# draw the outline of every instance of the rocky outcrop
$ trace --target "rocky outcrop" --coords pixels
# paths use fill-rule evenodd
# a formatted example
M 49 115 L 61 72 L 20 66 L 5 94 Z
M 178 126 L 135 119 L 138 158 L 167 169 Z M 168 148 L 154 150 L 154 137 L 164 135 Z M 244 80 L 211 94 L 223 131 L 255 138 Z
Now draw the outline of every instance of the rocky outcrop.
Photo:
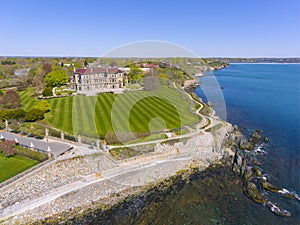
M 267 201 L 264 197 L 259 191 L 256 184 L 254 182 L 248 181 L 250 182 L 246 182 L 244 186 L 243 185 L 244 192 L 246 195 L 254 201 L 258 203 L 266 203 Z
M 234 131 L 229 135 L 228 140 L 227 147 L 230 147 L 234 154 L 232 157 L 232 171 L 238 175 L 242 181 L 244 194 L 251 199 L 256 202 L 262 204 L 266 206 L 274 213 L 280 216 L 287 217 L 291 216 L 290 212 L 280 207 L 268 200 L 266 196 L 262 194 L 260 190 L 263 190 L 272 192 L 277 193 L 285 197 L 300 200 L 299 196 L 284 189 L 277 187 L 270 182 L 267 178 L 263 176 L 262 168 L 260 166 L 263 164 L 253 157 L 253 153 L 258 153 L 265 152 L 260 149 L 260 151 L 252 151 L 258 148 L 263 148 L 264 144 L 270 140 L 266 137 L 262 138 L 262 130 L 257 130 L 252 133 L 248 139 L 242 135 L 238 128 L 234 126 Z

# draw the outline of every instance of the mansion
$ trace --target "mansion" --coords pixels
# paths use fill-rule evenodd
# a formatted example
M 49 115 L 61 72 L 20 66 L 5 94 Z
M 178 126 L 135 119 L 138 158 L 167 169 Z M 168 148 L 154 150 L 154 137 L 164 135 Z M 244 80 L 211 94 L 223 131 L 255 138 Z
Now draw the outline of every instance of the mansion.
M 75 90 L 80 94 L 95 95 L 99 93 L 106 92 L 122 93 L 124 90 L 124 86 L 123 81 L 127 82 L 127 73 L 121 69 L 115 68 L 92 67 L 90 68 L 75 69 L 74 73 L 74 77 L 70 81 L 70 87 Z

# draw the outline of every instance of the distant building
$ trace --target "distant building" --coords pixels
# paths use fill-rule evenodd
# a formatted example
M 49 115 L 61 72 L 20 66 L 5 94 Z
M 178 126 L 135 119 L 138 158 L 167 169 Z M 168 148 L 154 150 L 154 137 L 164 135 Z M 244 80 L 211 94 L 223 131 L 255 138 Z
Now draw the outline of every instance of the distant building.
M 127 73 L 121 69 L 115 68 L 107 68 L 96 67 L 92 68 L 88 68 L 76 69 L 74 73 L 74 77 L 70 81 L 70 87 L 75 90 L 80 94 L 94 95 L 98 93 L 108 92 L 121 93 L 124 91 L 123 78 L 125 78 L 125 83 L 127 80 Z
M 142 63 L 141 67 L 144 68 L 156 68 L 157 69 L 161 67 L 157 64 L 146 63 Z
M 19 77 L 23 76 L 27 76 L 30 70 L 31 69 L 18 69 L 20 70 L 15 70 L 14 75 Z

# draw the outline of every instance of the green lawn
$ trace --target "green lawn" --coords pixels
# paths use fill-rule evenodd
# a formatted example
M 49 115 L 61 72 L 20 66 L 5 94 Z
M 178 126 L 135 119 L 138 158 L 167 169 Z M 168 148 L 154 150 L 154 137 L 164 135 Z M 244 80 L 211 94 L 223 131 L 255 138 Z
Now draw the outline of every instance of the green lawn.
M 177 128 L 197 122 L 199 118 L 190 112 L 190 101 L 182 98 L 182 94 L 175 90 L 171 89 L 166 86 L 162 86 L 158 91 L 135 91 L 129 92 L 119 95 L 115 95 L 108 93 L 90 97 L 80 96 L 57 98 L 49 100 L 51 107 L 51 112 L 46 119 L 52 126 L 70 133 L 78 133 L 92 135 L 98 134 L 103 138 L 108 131 L 131 132 L 145 132 L 161 130 L 166 128 L 170 129 Z
M 72 134 L 79 134 L 91 136 L 99 136 L 103 139 L 108 132 L 112 133 L 113 131 L 122 132 L 126 134 L 129 132 L 142 133 L 167 129 L 179 128 L 183 126 L 190 125 L 198 121 L 198 117 L 191 113 L 191 103 L 189 99 L 183 97 L 184 95 L 176 90 L 172 89 L 165 85 L 161 85 L 160 89 L 155 91 L 130 91 L 123 94 L 117 95 L 109 93 L 86 97 L 87 96 L 77 96 L 56 98 L 47 100 L 51 105 L 51 112 L 46 114 L 45 120 L 54 127 Z M 21 97 L 23 107 L 26 111 L 32 108 L 40 101 L 33 97 L 34 89 L 28 89 L 19 93 Z
M 34 108 L 34 107 L 37 103 L 39 100 L 33 97 L 34 95 L 34 88 L 29 88 L 23 91 L 20 91 L 19 93 L 21 100 L 22 104 L 22 108 L 25 110 L 29 110 L 33 108 Z
M 19 156 L 15 156 L 8 158 L 7 158 L 2 154 L 4 153 L 0 153 L 0 183 L 24 171 L 38 164 L 39 162 L 35 160 L 33 160 Z

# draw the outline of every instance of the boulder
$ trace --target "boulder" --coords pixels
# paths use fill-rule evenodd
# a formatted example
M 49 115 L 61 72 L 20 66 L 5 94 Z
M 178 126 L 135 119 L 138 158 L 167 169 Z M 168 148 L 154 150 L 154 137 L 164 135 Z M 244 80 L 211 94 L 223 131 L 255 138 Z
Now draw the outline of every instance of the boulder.
M 254 145 L 259 143 L 262 137 L 263 136 L 259 133 L 261 133 L 258 129 L 258 131 L 253 132 L 250 137 L 249 139 L 249 143 L 250 142 Z
M 292 214 L 288 211 L 276 205 L 271 202 L 267 202 L 267 205 L 272 212 L 279 216 L 286 217 L 290 217 L 291 215 Z
M 269 138 L 268 137 L 264 137 L 264 142 L 267 143 L 269 142 Z
M 281 188 L 275 187 L 273 184 L 266 180 L 262 179 L 261 179 L 259 183 L 260 183 L 261 187 L 266 190 L 268 190 L 272 192 L 279 192 L 277 191 L 281 190 Z
M 241 150 L 252 150 L 254 149 L 254 145 L 245 138 L 243 138 L 240 140 L 239 147 Z
M 253 170 L 255 176 L 260 177 L 262 177 L 262 172 L 260 168 L 259 167 L 255 167 Z
M 246 167 L 243 177 L 247 183 L 252 178 L 254 177 L 253 171 L 251 166 L 246 166 Z
M 244 192 L 246 195 L 247 196 L 254 201 L 258 203 L 265 203 L 267 202 L 257 188 L 256 184 L 252 182 L 247 182 L 244 186 Z

